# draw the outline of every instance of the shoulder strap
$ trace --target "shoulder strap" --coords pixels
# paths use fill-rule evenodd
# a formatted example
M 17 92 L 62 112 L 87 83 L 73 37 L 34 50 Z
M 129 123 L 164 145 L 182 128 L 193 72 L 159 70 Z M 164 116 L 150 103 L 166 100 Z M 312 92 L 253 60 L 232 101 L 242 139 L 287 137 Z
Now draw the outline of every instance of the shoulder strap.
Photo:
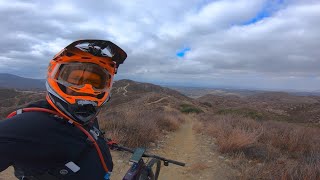
M 6 117 L 9 118 L 10 118 L 16 115 L 18 114 L 16 113 L 31 112 L 35 112 L 33 111 L 40 112 L 45 112 L 49 113 L 65 118 L 69 123 L 73 124 L 87 136 L 90 141 L 91 141 L 95 148 L 99 157 L 101 165 L 102 165 L 104 170 L 105 170 L 106 174 L 109 174 L 109 170 L 108 169 L 101 151 L 99 146 L 97 142 L 96 143 L 96 138 L 94 138 L 91 134 L 91 132 L 89 132 L 83 127 L 78 123 L 74 121 L 70 118 L 62 115 L 56 111 L 44 108 L 38 108 L 34 107 L 36 108 L 24 108 L 20 110 L 15 111 L 11 113 Z
M 62 116 L 57 112 L 49 109 L 43 108 L 34 107 L 32 108 L 27 108 L 19 109 L 11 113 L 6 117 L 9 118 L 10 118 L 18 114 L 20 114 L 26 112 L 45 112 L 53 114 L 58 116 Z

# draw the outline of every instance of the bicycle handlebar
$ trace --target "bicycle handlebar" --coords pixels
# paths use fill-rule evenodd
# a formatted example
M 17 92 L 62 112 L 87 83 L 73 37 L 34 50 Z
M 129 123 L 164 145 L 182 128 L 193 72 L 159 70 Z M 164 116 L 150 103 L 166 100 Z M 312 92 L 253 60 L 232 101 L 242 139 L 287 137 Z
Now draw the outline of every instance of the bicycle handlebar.
M 165 166 L 168 166 L 169 164 L 170 163 L 175 164 L 181 166 L 185 166 L 185 163 L 176 161 L 174 160 L 167 159 L 163 157 L 155 155 L 145 153 L 144 152 L 143 157 L 149 157 L 158 159 L 163 161 Z M 116 144 L 112 144 L 111 147 L 121 151 L 122 150 L 132 153 L 134 153 L 134 149 L 133 149 L 126 147 Z

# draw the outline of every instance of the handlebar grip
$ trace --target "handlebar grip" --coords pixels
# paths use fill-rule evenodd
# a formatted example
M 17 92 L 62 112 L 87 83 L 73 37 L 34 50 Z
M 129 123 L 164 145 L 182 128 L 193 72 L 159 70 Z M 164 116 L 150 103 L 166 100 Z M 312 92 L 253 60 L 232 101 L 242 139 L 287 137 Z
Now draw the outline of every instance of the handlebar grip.
M 185 163 L 172 160 L 167 160 L 167 162 L 181 166 L 185 166 Z

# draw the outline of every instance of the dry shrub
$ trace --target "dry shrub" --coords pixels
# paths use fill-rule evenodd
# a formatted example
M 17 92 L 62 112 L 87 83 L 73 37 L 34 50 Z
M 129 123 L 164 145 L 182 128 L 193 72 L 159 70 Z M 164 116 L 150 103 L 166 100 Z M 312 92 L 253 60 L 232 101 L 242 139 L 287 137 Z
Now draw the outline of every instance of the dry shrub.
M 206 133 L 211 136 L 214 137 L 215 137 L 219 136 L 219 132 L 221 132 L 223 130 L 221 122 L 217 122 L 216 124 L 207 124 L 206 127 Z
M 102 129 L 107 132 L 107 137 L 111 137 L 115 140 L 122 144 L 133 147 L 140 146 L 147 146 L 151 142 L 155 142 L 159 135 L 159 130 L 156 124 L 152 119 L 147 119 L 143 114 L 130 111 L 123 113 L 107 113 L 108 119 L 102 123 L 100 123 Z
M 272 122 L 266 122 L 262 125 L 268 130 L 264 132 L 259 141 L 259 142 L 267 145 L 269 155 L 264 159 L 266 164 L 259 169 L 254 169 L 248 173 L 252 176 L 259 176 L 263 175 L 267 177 L 271 177 L 277 179 L 311 179 L 320 179 L 320 135 L 319 137 L 320 130 L 316 128 L 304 127 L 288 123 Z
M 219 135 L 217 139 L 217 144 L 218 142 L 220 152 L 224 153 L 235 152 L 243 150 L 250 147 L 256 141 L 259 134 L 259 132 L 251 132 L 241 129 L 233 129 L 230 134 L 227 134 Z
M 165 115 L 163 119 L 163 120 L 157 122 L 159 126 L 161 129 L 165 129 L 169 131 L 174 131 L 178 129 L 180 125 L 179 121 L 175 118 L 174 117 L 169 115 Z
M 168 131 L 174 131 L 178 129 L 183 121 L 184 121 L 182 117 L 181 113 L 173 111 L 169 111 L 169 112 L 162 113 L 152 114 L 157 116 L 156 121 L 157 119 L 157 123 L 160 128 L 160 129 Z
M 210 136 L 216 137 L 217 143 L 219 147 L 220 152 L 224 153 L 228 153 L 242 151 L 248 148 L 256 142 L 262 131 L 262 126 L 258 123 L 251 119 L 241 117 L 229 116 L 214 116 L 213 119 L 214 123 L 210 123 L 206 125 L 206 131 Z
M 203 123 L 199 121 L 195 121 L 193 124 L 192 128 L 195 132 L 200 133 L 204 132 L 204 127 Z
M 173 111 L 165 111 L 161 109 L 149 110 L 138 110 L 126 108 L 125 111 L 117 111 L 107 112 L 100 116 L 105 117 L 106 120 L 100 120 L 100 124 L 101 128 L 106 132 L 106 136 L 115 140 L 122 144 L 127 146 L 134 147 L 141 146 L 146 147 L 152 142 L 156 142 L 163 132 L 168 131 L 173 131 L 179 129 L 180 125 L 183 120 L 181 113 Z M 98 119 L 102 119 L 101 117 Z
M 264 127 L 269 130 L 264 132 L 259 141 L 265 144 L 270 144 L 271 146 L 284 152 L 288 152 L 293 156 L 299 156 L 299 154 L 311 154 L 315 152 L 320 152 L 320 147 L 319 143 L 320 143 L 319 135 L 320 131 L 319 129 L 303 127 L 286 123 L 272 122 L 264 122 Z
M 303 161 L 286 158 L 279 158 L 279 159 L 257 166 L 250 168 L 250 171 L 248 171 L 243 175 L 248 179 L 275 179 L 292 180 L 299 179 L 308 180 L 312 180 L 319 179 L 320 177 L 320 164 L 319 162 L 311 164 L 307 163 Z
M 241 171 L 244 179 L 282 179 L 286 180 L 301 179 L 320 179 L 320 128 L 305 127 L 284 122 L 273 122 L 269 121 L 263 122 L 258 122 L 251 119 L 234 117 L 235 116 L 216 116 L 208 115 L 206 116 L 201 116 L 201 123 L 204 123 L 203 127 L 208 135 L 216 137 L 219 150 L 223 153 L 228 153 L 231 155 L 241 154 L 241 158 L 238 158 L 238 167 Z M 244 158 L 251 162 L 256 163 L 245 163 Z

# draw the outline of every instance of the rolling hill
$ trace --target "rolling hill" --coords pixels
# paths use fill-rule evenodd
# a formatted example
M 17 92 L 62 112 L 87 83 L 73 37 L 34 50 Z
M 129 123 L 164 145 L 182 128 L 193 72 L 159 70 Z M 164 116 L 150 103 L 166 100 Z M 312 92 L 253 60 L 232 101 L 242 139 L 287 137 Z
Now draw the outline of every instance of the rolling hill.
M 12 88 L 22 90 L 44 90 L 45 88 L 45 80 L 35 79 L 28 78 L 24 78 L 19 76 L 14 75 L 5 73 L 0 73 L 0 88 Z

